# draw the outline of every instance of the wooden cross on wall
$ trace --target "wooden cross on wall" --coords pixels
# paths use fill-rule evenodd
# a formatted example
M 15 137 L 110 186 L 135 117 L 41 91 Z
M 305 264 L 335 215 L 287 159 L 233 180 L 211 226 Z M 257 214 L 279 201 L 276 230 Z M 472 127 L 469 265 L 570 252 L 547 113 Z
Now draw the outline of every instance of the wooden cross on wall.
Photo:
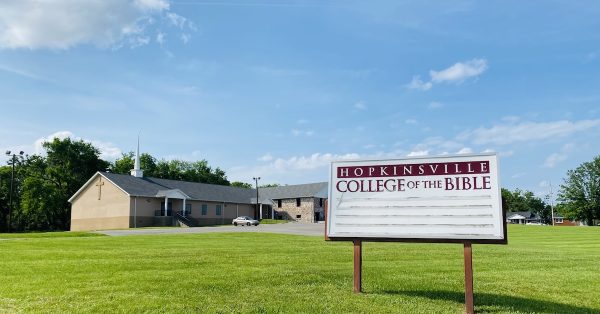
M 99 181 L 96 185 L 98 188 L 98 200 L 102 199 L 101 198 L 101 189 L 104 184 L 105 183 L 100 180 L 102 179 L 99 179 Z

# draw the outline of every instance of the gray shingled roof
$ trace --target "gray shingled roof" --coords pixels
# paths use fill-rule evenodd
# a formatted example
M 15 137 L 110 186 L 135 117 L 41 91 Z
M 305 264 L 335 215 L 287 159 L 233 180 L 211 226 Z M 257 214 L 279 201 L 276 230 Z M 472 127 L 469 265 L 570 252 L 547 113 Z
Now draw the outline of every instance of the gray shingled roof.
M 256 195 L 256 190 L 252 189 L 218 185 L 183 181 L 154 178 L 151 177 L 139 178 L 129 175 L 101 172 L 100 173 L 104 176 L 132 196 L 138 196 L 155 197 L 159 191 L 165 190 L 178 189 L 187 195 L 192 199 L 197 200 L 251 204 L 255 203 Z M 261 201 L 268 199 L 276 199 L 306 197 L 314 197 L 327 198 L 327 182 L 320 183 L 316 183 L 265 188 L 259 188 L 259 193 Z
M 507 218 L 513 215 L 517 214 L 522 216 L 526 218 L 527 219 L 532 219 L 536 220 L 541 218 L 536 214 L 532 212 L 526 211 L 522 211 L 520 212 L 507 212 Z
M 275 187 L 259 188 L 259 194 L 261 198 L 267 198 L 275 200 L 278 199 L 282 199 L 304 197 L 312 197 L 327 198 L 327 194 L 328 182 L 318 182 L 320 183 L 315 183 L 295 185 L 290 185 Z
M 254 189 L 241 188 L 235 187 L 173 180 L 154 178 L 150 177 L 144 178 L 139 178 L 128 175 L 101 172 L 101 174 L 132 196 L 141 196 L 154 197 L 160 190 L 179 189 L 192 199 L 199 200 L 224 202 L 239 203 L 251 203 L 251 199 L 256 193 Z

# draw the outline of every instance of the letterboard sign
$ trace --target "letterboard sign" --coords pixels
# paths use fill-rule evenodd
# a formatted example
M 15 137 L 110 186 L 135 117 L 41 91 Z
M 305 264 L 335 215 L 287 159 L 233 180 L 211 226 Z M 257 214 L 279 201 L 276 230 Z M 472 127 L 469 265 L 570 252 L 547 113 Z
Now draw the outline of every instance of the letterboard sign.
M 332 240 L 346 240 L 362 238 L 377 241 L 455 242 L 468 241 L 475 243 L 506 243 L 506 226 L 501 203 L 497 154 L 454 155 L 405 159 L 340 161 L 332 162 L 327 223 L 327 237 Z

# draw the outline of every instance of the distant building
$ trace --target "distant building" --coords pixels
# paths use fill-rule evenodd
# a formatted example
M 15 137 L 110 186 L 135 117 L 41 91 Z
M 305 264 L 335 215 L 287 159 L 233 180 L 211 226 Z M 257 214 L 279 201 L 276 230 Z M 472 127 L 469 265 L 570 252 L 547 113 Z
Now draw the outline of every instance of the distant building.
M 195 226 L 229 224 L 233 218 L 240 216 L 248 216 L 259 219 L 268 218 L 276 218 L 304 222 L 315 222 L 323 219 L 323 202 L 327 197 L 327 182 L 264 188 L 259 188 L 259 200 L 256 199 L 256 189 L 252 189 L 192 182 L 143 177 L 143 172 L 139 167 L 139 146 L 134 168 L 129 175 L 97 172 L 68 200 L 72 204 L 71 215 L 71 231 L 86 230 L 117 229 L 156 226 L 171 226 L 176 225 Z
M 527 212 L 508 212 L 507 215 L 507 223 L 516 224 L 528 224 L 526 223 L 535 224 L 541 224 L 542 222 L 541 217 L 538 215 L 534 213 L 526 211 Z
M 260 197 L 269 204 L 276 214 L 278 219 L 292 220 L 302 222 L 316 222 L 324 220 L 324 204 L 328 194 L 328 182 L 317 183 L 263 188 L 259 188 Z
M 323 219 L 323 201 L 327 196 L 327 183 L 318 183 L 283 186 L 274 188 L 259 188 L 259 206 L 256 210 L 256 190 L 236 187 L 163 179 L 138 177 L 127 175 L 102 172 L 98 172 L 68 200 L 72 204 L 71 215 L 71 231 L 86 230 L 117 229 L 154 226 L 171 226 L 181 224 L 189 226 L 228 224 L 237 216 L 248 216 L 259 219 L 274 218 L 303 222 L 315 222 Z
M 554 225 L 557 226 L 582 226 L 586 225 L 582 222 L 578 220 L 572 219 L 566 219 L 562 216 L 558 215 L 555 215 L 554 218 Z

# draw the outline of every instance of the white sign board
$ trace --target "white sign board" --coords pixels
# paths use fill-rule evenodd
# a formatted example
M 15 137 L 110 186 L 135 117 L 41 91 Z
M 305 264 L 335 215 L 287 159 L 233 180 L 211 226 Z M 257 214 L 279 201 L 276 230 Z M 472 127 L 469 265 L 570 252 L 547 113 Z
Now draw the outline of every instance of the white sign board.
M 444 156 L 387 160 L 336 161 L 331 163 L 331 171 L 327 228 L 327 236 L 334 241 L 349 238 L 416 240 L 439 242 L 466 240 L 494 243 L 505 242 L 505 223 L 502 209 L 498 169 L 498 159 L 496 154 L 479 154 L 475 155 Z

